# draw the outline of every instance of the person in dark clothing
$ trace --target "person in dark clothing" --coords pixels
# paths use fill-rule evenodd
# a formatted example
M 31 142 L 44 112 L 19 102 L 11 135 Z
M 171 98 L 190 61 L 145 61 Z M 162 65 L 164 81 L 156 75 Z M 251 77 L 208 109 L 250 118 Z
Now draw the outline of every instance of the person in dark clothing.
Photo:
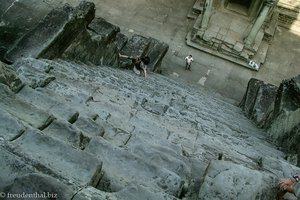
M 133 67 L 133 71 L 137 74 L 141 74 L 139 73 L 143 72 L 145 80 L 147 77 L 147 66 L 150 62 L 150 58 L 148 56 L 142 57 L 135 57 L 131 56 L 123 55 L 119 53 L 119 57 L 122 58 L 132 59 L 131 60 Z

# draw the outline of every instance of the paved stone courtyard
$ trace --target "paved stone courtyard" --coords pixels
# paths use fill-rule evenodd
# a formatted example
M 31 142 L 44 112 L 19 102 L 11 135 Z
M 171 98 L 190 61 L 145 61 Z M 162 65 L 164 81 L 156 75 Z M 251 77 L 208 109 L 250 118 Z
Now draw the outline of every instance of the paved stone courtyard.
M 194 0 L 179 1 L 173 0 L 156 0 L 152 1 L 144 0 L 128 0 L 122 1 L 94 0 L 97 8 L 96 14 L 107 19 L 109 21 L 120 26 L 123 32 L 128 34 L 139 33 L 148 36 L 152 36 L 170 45 L 169 51 L 162 64 L 163 69 L 163 74 L 178 80 L 187 82 L 202 88 L 203 87 L 209 90 L 214 91 L 227 98 L 231 103 L 238 103 L 242 98 L 247 86 L 249 79 L 253 77 L 261 79 L 276 85 L 280 84 L 281 80 L 286 79 L 300 73 L 300 68 L 295 64 L 300 62 L 299 51 L 300 42 L 298 33 L 289 32 L 287 29 L 278 27 L 275 34 L 275 38 L 269 48 L 265 63 L 258 72 L 246 69 L 238 65 L 207 53 L 202 52 L 186 45 L 185 40 L 186 35 L 193 25 L 195 20 L 187 19 L 187 15 L 194 4 Z M 192 73 L 184 70 L 184 57 L 189 54 L 193 54 L 195 60 L 192 67 Z M 236 24 L 231 26 L 232 30 L 237 30 L 239 26 Z M 199 80 L 206 78 L 204 83 Z M 238 31 L 243 31 L 244 25 Z M 74 5 L 78 2 L 74 0 Z M 207 72 L 210 75 L 206 76 Z
M 236 104 L 240 102 L 246 90 L 247 84 L 250 78 L 257 78 L 276 85 L 280 84 L 281 80 L 290 78 L 300 73 L 300 69 L 297 65 L 300 61 L 299 53 L 300 49 L 299 33 L 290 31 L 281 27 L 277 27 L 276 33 L 268 52 L 265 63 L 258 72 L 250 70 L 233 63 L 207 53 L 195 49 L 186 45 L 185 39 L 187 34 L 191 29 L 195 22 L 193 19 L 188 19 L 187 16 L 196 1 L 192 0 L 181 1 L 177 0 L 117 0 L 113 1 L 105 0 L 92 0 L 96 6 L 96 16 L 105 18 L 108 21 L 119 26 L 124 34 L 130 37 L 134 34 L 139 34 L 157 39 L 168 44 L 170 48 L 162 63 L 162 73 L 167 76 L 179 81 L 183 81 L 195 85 L 200 88 L 204 88 L 215 92 L 227 98 L 229 102 Z M 61 0 L 57 1 L 51 0 L 37 1 L 35 6 L 42 12 L 47 12 L 42 10 L 49 10 L 67 3 L 73 6 L 79 5 L 80 0 Z M 193 54 L 194 62 L 192 66 L 192 72 L 184 70 L 184 57 L 189 54 Z M 232 30 L 242 31 L 245 27 L 238 28 L 238 23 L 231 26 Z M 43 8 L 42 3 L 48 6 Z

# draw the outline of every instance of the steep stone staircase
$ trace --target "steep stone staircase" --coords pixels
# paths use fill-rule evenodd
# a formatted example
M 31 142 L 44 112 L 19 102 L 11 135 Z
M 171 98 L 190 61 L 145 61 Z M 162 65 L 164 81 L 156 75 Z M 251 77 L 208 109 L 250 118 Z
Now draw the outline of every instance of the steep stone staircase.
M 197 89 L 151 72 L 147 80 L 131 71 L 102 66 L 88 65 L 82 63 L 63 60 L 54 60 L 23 58 L 12 66 L 25 86 L 17 93 L 12 92 L 8 86 L 0 84 L 1 97 L 0 102 L 0 149 L 1 153 L 0 164 L 0 189 L 5 195 L 22 194 L 57 195 L 57 199 L 71 199 L 75 200 L 88 199 L 210 199 L 270 199 L 275 197 L 277 178 L 287 176 L 299 170 L 284 159 L 285 155 L 273 145 L 269 143 L 265 133 L 246 118 L 241 110 L 206 91 Z M 288 199 L 294 199 L 291 195 Z

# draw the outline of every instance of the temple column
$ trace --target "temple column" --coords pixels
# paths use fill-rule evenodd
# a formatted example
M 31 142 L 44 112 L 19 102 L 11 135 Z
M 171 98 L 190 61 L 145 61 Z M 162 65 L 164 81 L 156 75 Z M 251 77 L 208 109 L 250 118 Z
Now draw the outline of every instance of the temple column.
M 255 40 L 256 37 L 258 33 L 266 19 L 268 15 L 269 11 L 272 6 L 274 2 L 274 1 L 270 0 L 272 1 L 266 1 L 264 6 L 262 10 L 256 20 L 250 32 L 247 37 L 246 37 L 244 41 L 246 46 L 248 47 L 252 47 L 251 46 Z
M 209 21 L 211 14 L 212 7 L 213 3 L 213 0 L 206 0 L 205 3 L 204 12 L 202 17 L 201 26 L 200 24 L 200 29 L 197 34 L 198 35 L 200 35 L 202 37 L 208 26 Z

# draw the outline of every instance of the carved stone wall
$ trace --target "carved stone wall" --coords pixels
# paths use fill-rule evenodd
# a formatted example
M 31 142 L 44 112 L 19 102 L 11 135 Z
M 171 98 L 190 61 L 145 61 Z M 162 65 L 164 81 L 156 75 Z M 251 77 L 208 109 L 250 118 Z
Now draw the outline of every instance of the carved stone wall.
M 278 4 L 279 18 L 279 25 L 281 26 L 295 31 L 300 32 L 300 0 L 292 0 L 294 1 L 286 0 L 279 0 Z
M 273 85 L 264 83 L 265 82 L 255 79 L 251 79 L 249 82 L 246 93 L 240 106 L 245 112 L 247 117 L 251 119 L 260 127 L 266 129 L 273 142 L 284 148 L 286 152 L 290 153 L 290 158 L 294 164 L 300 165 L 299 153 L 300 149 L 298 144 L 300 136 L 300 86 L 300 75 L 289 80 L 285 80 L 280 84 L 279 88 Z

